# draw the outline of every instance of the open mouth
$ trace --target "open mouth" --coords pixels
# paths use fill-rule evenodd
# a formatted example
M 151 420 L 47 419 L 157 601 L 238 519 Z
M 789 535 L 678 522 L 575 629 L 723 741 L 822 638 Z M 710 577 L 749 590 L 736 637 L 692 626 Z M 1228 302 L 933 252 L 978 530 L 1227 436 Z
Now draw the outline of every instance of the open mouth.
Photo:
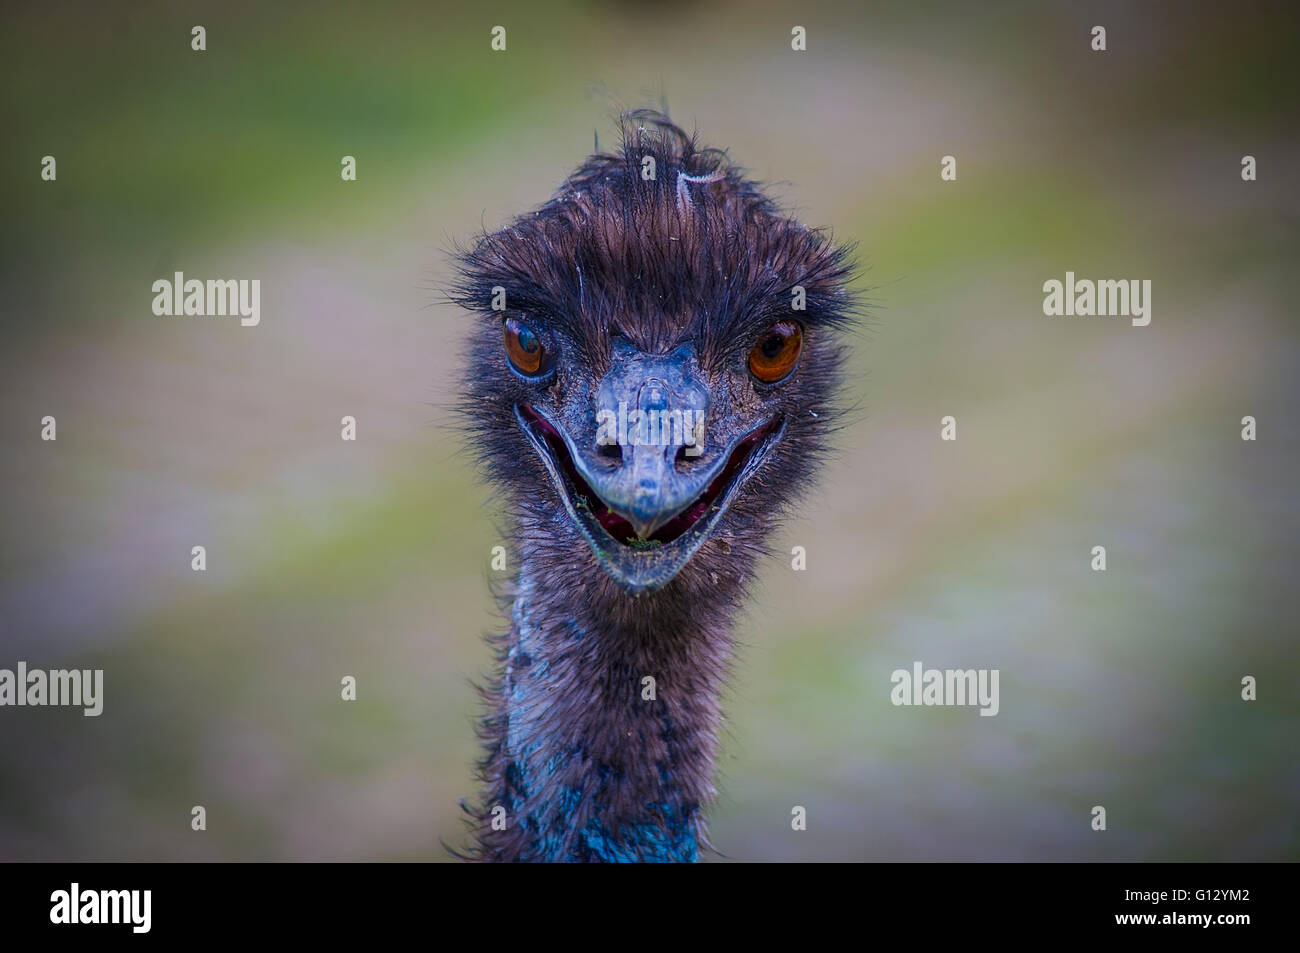
M 722 515 L 740 483 L 756 469 L 761 459 L 775 443 L 783 426 L 781 418 L 774 416 L 735 442 L 724 464 L 700 495 L 647 537 L 639 536 L 628 519 L 611 509 L 579 471 L 563 436 L 554 424 L 526 404 L 516 406 L 516 415 L 565 495 L 566 506 L 609 572 L 633 590 L 655 588 L 668 580 L 703 543 L 716 520 Z M 630 570 L 636 556 L 655 563 L 658 568 Z M 664 564 L 665 550 L 672 550 L 671 566 Z M 628 574 L 646 579 L 622 578 Z

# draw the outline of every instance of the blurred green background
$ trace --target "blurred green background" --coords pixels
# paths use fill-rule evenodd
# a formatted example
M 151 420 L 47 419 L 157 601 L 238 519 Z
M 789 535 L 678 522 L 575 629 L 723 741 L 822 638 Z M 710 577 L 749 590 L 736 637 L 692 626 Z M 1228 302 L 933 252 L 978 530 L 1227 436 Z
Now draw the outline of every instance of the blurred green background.
M 104 668 L 106 711 L 0 709 L 0 859 L 441 860 L 463 838 L 457 799 L 472 794 L 474 679 L 489 665 L 481 635 L 497 624 L 487 585 L 499 511 L 472 473 L 448 420 L 465 317 L 440 300 L 448 246 L 542 202 L 593 144 L 613 144 L 612 108 L 667 100 L 675 119 L 731 153 L 802 219 L 859 242 L 873 309 L 856 339 L 850 388 L 860 408 L 817 494 L 773 543 L 808 548 L 808 572 L 771 560 L 740 635 L 711 832 L 731 860 L 1235 860 L 1300 858 L 1297 643 L 1297 294 L 1297 16 L 1284 5 L 623 3 L 497 4 L 488 13 L 427 3 L 272 5 L 221 2 L 9 6 L 0 40 L 3 98 L 0 413 L 0 666 Z M 912 664 L 1001 669 L 1001 713 L 892 707 L 889 674 Z M 178 269 L 190 277 L 260 277 L 263 319 L 153 317 L 151 282 Z M 1082 277 L 1152 279 L 1153 320 L 1043 317 L 1041 283 L 1069 270 Z M 357 156 L 358 182 L 339 181 L 341 156 Z M 1244 674 L 1259 677 L 1259 701 L 1239 700 Z M 1108 52 L 1089 50 L 1092 25 L 1108 27 Z M 357 443 L 338 439 L 342 415 L 358 418 Z M 1088 569 L 1093 545 L 1108 547 L 1108 572 Z M 1241 182 L 1242 155 L 1258 157 L 1259 181 Z M 359 700 L 338 700 L 344 674 L 358 677 Z M 945 414 L 958 418 L 958 442 L 937 439 Z M 194 544 L 208 547 L 208 572 L 189 570 Z M 789 829 L 793 804 L 808 807 L 808 831 Z M 790 51 L 792 25 L 808 28 L 808 51 Z M 58 418 L 58 442 L 38 439 L 44 415 Z M 1259 419 L 1258 442 L 1238 437 L 1245 414 Z M 208 831 L 189 830 L 194 804 L 208 808 Z M 944 154 L 958 158 L 957 181 L 939 181 Z M 495 24 L 507 26 L 507 52 L 488 49 Z M 1094 804 L 1108 808 L 1108 831 L 1089 829 Z M 57 157 L 57 182 L 40 181 L 43 155 Z M 192 25 L 206 26 L 207 52 L 190 50 Z

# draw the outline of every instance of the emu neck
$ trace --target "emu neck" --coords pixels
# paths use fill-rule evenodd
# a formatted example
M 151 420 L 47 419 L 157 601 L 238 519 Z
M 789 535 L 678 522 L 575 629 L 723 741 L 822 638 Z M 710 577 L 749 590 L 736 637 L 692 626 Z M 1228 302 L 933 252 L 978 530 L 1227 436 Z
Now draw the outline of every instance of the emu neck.
M 489 721 L 489 805 L 505 807 L 505 830 L 484 833 L 483 853 L 496 859 L 568 861 L 696 861 L 705 836 L 701 808 L 714 795 L 711 781 L 720 713 L 719 696 L 730 653 L 729 619 L 731 600 L 714 588 L 711 601 L 677 580 L 661 591 L 634 599 L 603 578 L 559 572 L 524 563 L 515 592 L 496 717 Z

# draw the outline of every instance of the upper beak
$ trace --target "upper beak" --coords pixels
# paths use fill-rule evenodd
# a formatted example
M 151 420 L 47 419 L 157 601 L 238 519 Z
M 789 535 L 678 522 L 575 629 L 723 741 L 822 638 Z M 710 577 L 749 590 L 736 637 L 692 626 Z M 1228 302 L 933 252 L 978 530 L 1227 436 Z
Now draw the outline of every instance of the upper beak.
M 726 464 L 726 454 L 715 454 L 710 462 L 695 462 L 704 449 L 702 444 L 711 394 L 700 372 L 693 345 L 688 344 L 665 356 L 645 355 L 620 338 L 615 343 L 612 365 L 598 387 L 596 415 L 607 424 L 594 432 L 609 444 L 612 430 L 621 451 L 621 464 L 610 467 L 609 458 L 593 453 L 573 454 L 579 473 L 610 510 L 626 519 L 640 538 L 647 539 L 699 499 Z M 652 416 L 657 425 L 648 425 Z
M 625 447 L 622 467 L 606 475 L 584 473 L 584 477 L 611 510 L 627 519 L 639 537 L 649 539 L 653 533 L 683 511 L 707 489 L 709 480 L 679 473 L 675 466 L 678 446 L 639 446 Z

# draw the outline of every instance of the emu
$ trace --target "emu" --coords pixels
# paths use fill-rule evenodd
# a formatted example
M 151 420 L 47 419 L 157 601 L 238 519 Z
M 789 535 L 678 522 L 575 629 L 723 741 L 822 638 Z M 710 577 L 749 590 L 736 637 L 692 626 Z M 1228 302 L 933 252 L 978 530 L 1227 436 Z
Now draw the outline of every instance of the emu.
M 486 751 L 478 769 L 482 798 L 468 809 L 473 843 L 464 856 L 485 861 L 696 861 L 709 845 L 703 809 L 711 801 L 722 688 L 733 652 L 732 624 L 777 522 L 809 488 L 838 420 L 844 332 L 853 324 L 852 249 L 788 217 L 720 150 L 703 148 L 661 112 L 640 110 L 621 115 L 622 148 L 590 156 L 543 206 L 457 250 L 452 299 L 475 314 L 465 353 L 460 413 L 468 444 L 505 507 L 516 575 L 497 592 L 509 629 L 496 638 L 496 669 L 481 691 L 487 709 L 478 730 Z M 702 446 L 672 428 L 669 441 L 600 440 L 601 423 L 623 406 L 625 413 L 703 416 Z

